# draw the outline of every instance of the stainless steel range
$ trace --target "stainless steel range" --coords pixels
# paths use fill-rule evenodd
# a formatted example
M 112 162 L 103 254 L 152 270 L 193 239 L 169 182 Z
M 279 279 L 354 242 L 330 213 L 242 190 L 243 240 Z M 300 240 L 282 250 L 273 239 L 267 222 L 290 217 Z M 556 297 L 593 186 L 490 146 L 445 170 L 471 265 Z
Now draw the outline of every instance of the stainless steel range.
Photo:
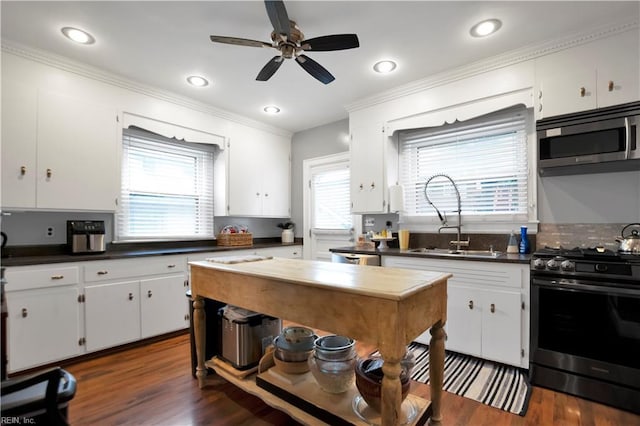
M 572 394 L 640 414 L 640 255 L 619 253 L 599 248 L 581 249 L 547 248 L 533 253 L 531 263 L 531 332 L 530 379 L 533 384 Z

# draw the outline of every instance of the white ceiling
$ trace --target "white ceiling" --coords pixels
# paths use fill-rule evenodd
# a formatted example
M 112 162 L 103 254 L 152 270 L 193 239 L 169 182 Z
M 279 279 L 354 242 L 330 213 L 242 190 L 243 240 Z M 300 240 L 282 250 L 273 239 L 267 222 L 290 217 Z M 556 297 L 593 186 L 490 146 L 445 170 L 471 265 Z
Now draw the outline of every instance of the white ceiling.
M 529 45 L 585 31 L 638 16 L 639 2 L 588 1 L 584 2 L 537 1 L 468 1 L 285 1 L 290 19 L 296 21 L 307 38 L 340 33 L 357 33 L 361 47 L 353 50 L 307 53 L 336 77 L 335 81 L 326 86 L 314 79 L 292 60 L 287 61 L 268 82 L 259 82 L 254 79 L 267 61 L 277 54 L 276 50 L 211 43 L 208 35 L 224 35 L 269 42 L 272 28 L 261 1 L 42 1 L 3 1 L 1 3 L 2 39 L 47 51 L 106 70 L 115 74 L 294 132 L 346 118 L 345 105 L 421 78 L 488 57 Z M 500 32 L 483 39 L 469 37 L 469 27 L 485 18 L 498 18 L 504 23 Z M 96 37 L 96 43 L 88 46 L 73 44 L 61 36 L 60 29 L 66 25 L 84 29 Z M 373 63 L 382 58 L 393 58 L 400 66 L 392 75 L 376 75 L 371 68 Z M 186 84 L 185 77 L 195 74 L 205 76 L 212 84 L 205 88 L 194 88 Z M 277 104 L 283 111 L 277 116 L 266 116 L 261 109 L 268 104 Z

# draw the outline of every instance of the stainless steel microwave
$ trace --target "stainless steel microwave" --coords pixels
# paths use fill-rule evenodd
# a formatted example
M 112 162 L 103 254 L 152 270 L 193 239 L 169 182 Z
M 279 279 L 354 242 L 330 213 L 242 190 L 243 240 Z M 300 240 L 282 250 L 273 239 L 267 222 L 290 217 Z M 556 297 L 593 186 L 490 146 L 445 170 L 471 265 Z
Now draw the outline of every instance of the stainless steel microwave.
M 538 149 L 538 171 L 541 176 L 547 176 L 618 171 L 640 170 L 640 132 L 637 128 L 640 124 L 640 101 L 620 105 L 542 119 L 536 122 Z

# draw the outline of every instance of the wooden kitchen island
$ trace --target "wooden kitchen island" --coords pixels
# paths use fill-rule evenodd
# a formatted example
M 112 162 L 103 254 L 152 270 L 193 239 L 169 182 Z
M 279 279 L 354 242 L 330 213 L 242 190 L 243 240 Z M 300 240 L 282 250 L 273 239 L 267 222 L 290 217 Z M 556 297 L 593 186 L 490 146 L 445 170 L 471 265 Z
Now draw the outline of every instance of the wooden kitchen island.
M 399 424 L 401 402 L 400 361 L 405 354 L 406 345 L 430 327 L 432 336 L 430 347 L 431 425 L 441 425 L 441 398 L 444 368 L 444 324 L 446 320 L 447 279 L 452 275 L 442 273 L 293 259 L 274 258 L 265 260 L 228 264 L 208 262 L 191 262 L 191 287 L 194 310 L 194 328 L 197 357 L 197 376 L 200 387 L 205 387 L 207 372 L 205 364 L 205 325 L 204 298 L 209 298 L 316 328 L 351 337 L 377 346 L 384 360 L 383 371 L 381 424 L 387 426 Z M 294 415 L 298 410 L 287 410 L 289 403 L 283 400 L 281 406 L 271 398 L 263 398 L 268 404 Z

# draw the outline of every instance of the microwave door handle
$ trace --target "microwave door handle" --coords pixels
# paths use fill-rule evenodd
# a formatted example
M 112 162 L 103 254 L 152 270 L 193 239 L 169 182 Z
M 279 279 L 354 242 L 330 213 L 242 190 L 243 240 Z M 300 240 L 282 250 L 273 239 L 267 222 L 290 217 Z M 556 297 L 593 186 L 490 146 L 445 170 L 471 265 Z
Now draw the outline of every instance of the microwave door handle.
M 625 160 L 630 158 L 631 152 L 631 147 L 632 143 L 631 138 L 631 127 L 629 121 L 629 117 L 625 117 L 624 119 L 625 129 Z

